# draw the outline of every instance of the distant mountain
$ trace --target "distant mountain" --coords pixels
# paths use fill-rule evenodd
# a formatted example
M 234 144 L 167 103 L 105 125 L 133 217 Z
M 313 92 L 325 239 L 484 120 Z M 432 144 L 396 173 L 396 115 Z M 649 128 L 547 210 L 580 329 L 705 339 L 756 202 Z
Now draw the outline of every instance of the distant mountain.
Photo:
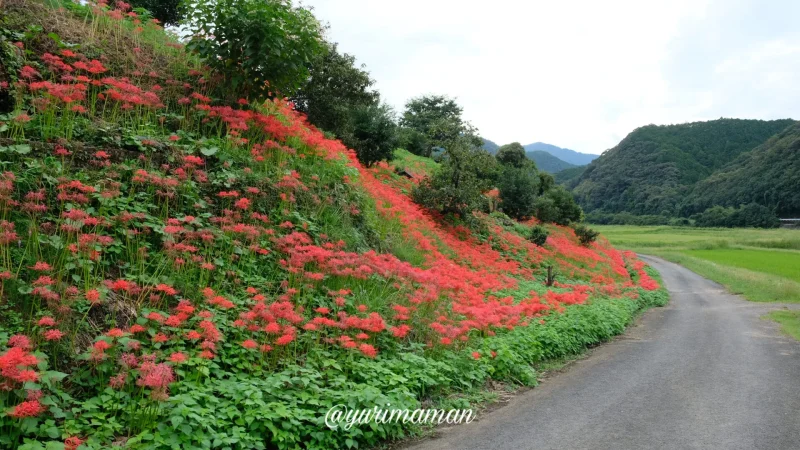
M 712 121 L 663 126 L 649 125 L 634 130 L 614 148 L 607 151 L 589 165 L 579 178 L 568 183 L 576 198 L 586 212 L 599 212 L 616 213 L 625 211 L 636 215 L 651 214 L 678 215 L 686 202 L 687 196 L 698 182 L 707 178 L 743 153 L 754 149 L 796 122 L 792 120 L 763 121 L 759 120 L 721 119 Z M 740 183 L 747 177 L 738 177 Z M 702 204 L 698 192 L 698 205 Z
M 550 144 L 540 142 L 536 142 L 532 144 L 526 145 L 524 147 L 527 152 L 542 151 L 549 153 L 561 160 L 576 166 L 588 165 L 600 155 L 582 153 L 572 150 L 555 146 Z
M 526 153 L 527 157 L 535 162 L 539 170 L 540 170 L 554 174 L 566 169 L 572 168 L 576 166 L 560 159 L 545 151 L 531 151 Z
M 544 171 L 555 174 L 563 170 L 575 167 L 577 164 L 564 160 L 553 152 L 561 152 L 561 154 L 567 155 L 575 159 L 587 159 L 584 157 L 591 157 L 595 158 L 599 155 L 589 155 L 576 152 L 547 144 L 540 143 L 536 143 L 525 147 L 527 156 L 536 162 L 538 168 Z M 490 140 L 483 139 L 484 144 L 483 148 L 493 155 L 495 155 L 501 146 Z M 588 164 L 588 161 L 580 164 L 581 165 Z M 531 146 L 541 148 L 530 148 Z
M 723 167 L 695 185 L 685 201 L 682 213 L 686 215 L 699 212 L 716 205 L 736 207 L 753 202 L 772 208 L 781 217 L 800 217 L 800 148 L 800 123 L 795 123 L 750 152 L 743 153 L 731 163 Z
M 491 154 L 496 154 L 500 146 L 494 142 L 486 139 L 483 139 L 484 145 L 483 143 L 483 148 L 489 152 Z

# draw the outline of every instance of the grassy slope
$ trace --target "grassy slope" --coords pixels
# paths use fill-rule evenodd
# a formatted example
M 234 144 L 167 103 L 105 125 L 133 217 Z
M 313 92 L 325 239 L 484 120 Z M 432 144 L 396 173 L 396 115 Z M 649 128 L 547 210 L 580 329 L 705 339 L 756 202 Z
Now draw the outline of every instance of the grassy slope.
M 732 292 L 742 294 L 751 301 L 766 302 L 800 302 L 800 284 L 797 272 L 800 244 L 800 231 L 788 229 L 762 230 L 758 229 L 702 229 L 682 227 L 596 226 L 614 245 L 641 253 L 656 255 L 680 264 L 706 277 L 725 285 Z
M 534 364 L 571 355 L 621 332 L 640 309 L 667 301 L 648 267 L 602 242 L 583 248 L 569 229 L 553 226 L 545 248 L 525 241 L 526 226 L 499 216 L 482 216 L 482 233 L 444 224 L 415 206 L 405 194 L 416 180 L 400 176 L 387 164 L 366 171 L 340 143 L 326 139 L 281 102 L 242 105 L 214 97 L 214 77 L 152 25 L 118 17 L 65 2 L 66 11 L 32 0 L 5 0 L 3 12 L 7 27 L 22 32 L 31 22 L 43 28 L 22 39 L 27 54 L 3 60 L 3 68 L 29 65 L 39 73 L 27 81 L 50 83 L 15 88 L 16 105 L 0 134 L 0 157 L 5 173 L 0 188 L 2 309 L 0 357 L 9 358 L 11 345 L 34 354 L 39 365 L 25 364 L 43 382 L 24 385 L 21 374 L 3 371 L 0 378 L 15 389 L 0 395 L 0 448 L 36 449 L 84 440 L 86 448 L 341 448 L 370 445 L 418 432 L 418 428 L 397 423 L 329 431 L 323 422 L 326 411 L 335 404 L 364 408 L 390 403 L 399 408 L 468 406 L 490 379 L 515 385 L 536 383 Z M 57 55 L 88 80 L 64 79 L 43 54 Z M 426 173 L 436 165 L 400 152 L 397 164 Z M 547 264 L 559 272 L 559 284 L 549 289 L 541 281 Z M 95 58 L 105 71 L 91 74 L 78 66 Z M 28 391 L 41 392 L 26 413 L 19 408 Z M 86 92 L 64 104 L 60 92 Z M 77 55 L 62 52 L 57 40 L 69 45 Z M 26 113 L 31 121 L 12 119 Z

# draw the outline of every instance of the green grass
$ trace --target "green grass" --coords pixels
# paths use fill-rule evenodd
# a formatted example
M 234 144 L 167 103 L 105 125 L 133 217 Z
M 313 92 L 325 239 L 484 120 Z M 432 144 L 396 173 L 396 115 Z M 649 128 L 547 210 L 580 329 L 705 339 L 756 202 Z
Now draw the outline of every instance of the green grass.
M 723 285 L 731 292 L 742 295 L 749 300 L 757 302 L 775 302 L 800 303 L 800 230 L 784 229 L 742 229 L 653 226 L 595 226 L 614 246 L 660 257 L 682 265 L 699 274 Z
M 779 323 L 783 332 L 791 336 L 797 340 L 800 340 L 800 311 L 773 311 L 763 317 Z
M 800 282 L 800 252 L 780 250 L 730 248 L 726 249 L 704 250 L 688 250 L 685 254 L 724 265 L 772 274 Z
M 613 243 L 628 249 L 645 252 L 652 248 L 676 248 L 696 250 L 743 246 L 762 248 L 800 250 L 800 230 L 786 229 L 748 229 L 673 227 L 667 226 L 618 226 L 612 225 L 602 226 L 598 225 L 592 227 L 599 231 Z
M 408 151 L 403 149 L 397 149 L 394 153 L 394 159 L 392 160 L 392 164 L 399 169 L 406 169 L 415 174 L 416 175 L 422 175 L 431 174 L 437 170 L 440 165 L 432 159 L 415 155 Z

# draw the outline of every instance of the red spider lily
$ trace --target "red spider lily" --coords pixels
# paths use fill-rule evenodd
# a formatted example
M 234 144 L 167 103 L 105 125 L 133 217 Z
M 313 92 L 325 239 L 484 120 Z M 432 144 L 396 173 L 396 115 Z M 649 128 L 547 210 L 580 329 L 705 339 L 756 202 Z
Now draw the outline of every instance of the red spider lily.
M 40 318 L 37 324 L 38 326 L 45 327 L 51 327 L 56 325 L 56 322 L 54 318 L 47 316 Z
M 55 329 L 46 330 L 43 334 L 44 339 L 48 341 L 57 341 L 61 339 L 64 335 L 64 333 L 59 330 Z
M 20 418 L 35 417 L 39 415 L 45 411 L 45 407 L 37 400 L 23 402 L 16 406 L 9 413 L 8 411 L 8 416 L 15 418 Z

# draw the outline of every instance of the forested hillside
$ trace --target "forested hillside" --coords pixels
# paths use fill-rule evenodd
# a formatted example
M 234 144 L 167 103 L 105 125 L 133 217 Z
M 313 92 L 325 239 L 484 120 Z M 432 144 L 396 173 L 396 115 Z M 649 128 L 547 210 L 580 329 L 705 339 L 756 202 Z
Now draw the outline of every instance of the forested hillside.
M 662 126 L 650 125 L 635 130 L 616 146 L 591 163 L 579 178 L 570 182 L 570 186 L 580 204 L 589 212 L 598 211 L 612 213 L 624 212 L 675 217 L 681 213 L 684 199 L 696 184 L 743 153 L 753 149 L 795 122 L 789 119 L 770 121 L 730 119 L 720 119 L 714 121 Z
M 729 164 L 695 185 L 682 207 L 682 214 L 687 215 L 701 212 L 712 206 L 736 207 L 742 204 L 756 203 L 769 207 L 782 217 L 800 217 L 800 124 L 795 123 L 752 151 L 743 154 Z

